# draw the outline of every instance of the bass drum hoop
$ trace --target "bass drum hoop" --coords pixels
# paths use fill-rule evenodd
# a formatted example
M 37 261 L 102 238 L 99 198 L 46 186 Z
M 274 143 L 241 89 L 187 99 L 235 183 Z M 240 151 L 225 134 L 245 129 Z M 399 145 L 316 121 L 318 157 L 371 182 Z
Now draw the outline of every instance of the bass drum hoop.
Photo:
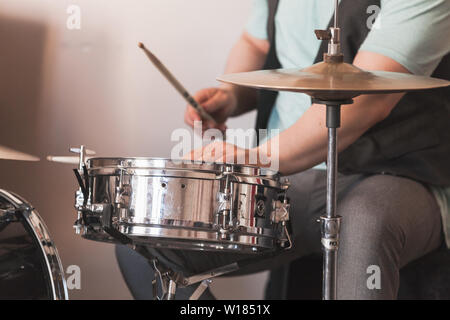
M 57 250 L 51 238 L 47 227 L 38 212 L 22 197 L 14 193 L 1 189 L 0 190 L 0 195 L 7 200 L 17 209 L 23 209 L 22 214 L 25 221 L 32 231 L 35 239 L 39 244 L 40 250 L 44 257 L 47 270 L 51 282 L 52 296 L 53 300 L 69 300 L 67 286 L 61 261 Z

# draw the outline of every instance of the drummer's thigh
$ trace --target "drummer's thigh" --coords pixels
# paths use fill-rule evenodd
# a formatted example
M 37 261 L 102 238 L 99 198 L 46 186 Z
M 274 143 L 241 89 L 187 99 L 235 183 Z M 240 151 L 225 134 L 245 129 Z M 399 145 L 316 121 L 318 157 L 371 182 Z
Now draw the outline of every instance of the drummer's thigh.
M 363 180 L 353 191 L 339 203 L 338 212 L 343 218 L 341 237 L 342 245 L 341 255 L 346 258 L 346 254 L 361 255 L 358 260 L 363 260 L 369 256 L 379 252 L 389 250 L 389 257 L 395 255 L 397 267 L 401 267 L 440 246 L 442 239 L 442 229 L 440 209 L 433 194 L 421 183 L 405 178 L 386 175 L 375 175 Z

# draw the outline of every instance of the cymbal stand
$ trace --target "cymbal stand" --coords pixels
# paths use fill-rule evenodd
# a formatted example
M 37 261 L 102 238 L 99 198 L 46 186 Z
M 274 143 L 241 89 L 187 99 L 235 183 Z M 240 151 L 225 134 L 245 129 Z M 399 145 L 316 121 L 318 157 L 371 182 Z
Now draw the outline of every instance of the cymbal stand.
M 321 240 L 323 255 L 323 279 L 322 298 L 325 300 L 337 300 L 337 272 L 339 241 L 339 237 L 342 217 L 336 215 L 337 198 L 336 194 L 337 180 L 338 152 L 338 129 L 341 125 L 341 106 L 354 103 L 352 98 L 344 99 L 345 100 L 333 99 L 328 96 L 323 99 L 316 97 L 312 99 L 313 103 L 326 106 L 326 125 L 328 129 L 327 179 L 326 215 L 320 217 L 321 229 Z M 334 26 L 327 30 L 316 30 L 315 32 L 318 39 L 329 41 L 328 48 L 328 52 L 324 54 L 324 62 L 332 64 L 344 63 L 344 57 L 342 53 L 340 39 L 340 29 L 338 26 L 338 12 L 339 4 L 338 0 L 333 0 L 335 8 L 334 19 Z
M 341 105 L 354 103 L 352 99 L 340 101 L 324 101 L 313 98 L 313 103 L 326 105 L 327 109 L 326 114 L 326 125 L 328 129 L 328 144 L 327 167 L 327 180 L 326 215 L 320 217 L 321 229 L 321 237 L 322 249 L 324 254 L 323 259 L 323 287 L 322 296 L 324 300 L 335 300 L 337 297 L 337 266 L 339 242 L 339 236 L 342 217 L 336 215 L 336 202 L 337 171 L 338 161 L 337 155 L 338 135 L 337 130 L 341 125 Z

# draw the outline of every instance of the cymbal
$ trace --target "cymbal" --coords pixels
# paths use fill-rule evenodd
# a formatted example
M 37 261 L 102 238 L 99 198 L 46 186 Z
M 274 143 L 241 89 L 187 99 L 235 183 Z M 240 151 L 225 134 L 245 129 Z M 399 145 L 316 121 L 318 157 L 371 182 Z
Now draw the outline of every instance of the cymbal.
M 347 63 L 339 63 L 321 62 L 304 69 L 287 69 L 265 70 L 251 72 L 230 74 L 220 76 L 217 80 L 226 83 L 260 89 L 276 91 L 286 91 L 304 93 L 321 100 L 343 100 L 353 98 L 362 94 L 379 94 L 425 90 L 435 88 L 446 87 L 450 85 L 449 81 L 433 78 L 403 73 L 399 73 L 382 71 L 365 71 Z
M 12 149 L 7 147 L 1 146 L 0 147 L 0 159 L 8 160 L 29 161 L 39 161 L 40 159 L 41 158 L 31 155 L 18 151 Z

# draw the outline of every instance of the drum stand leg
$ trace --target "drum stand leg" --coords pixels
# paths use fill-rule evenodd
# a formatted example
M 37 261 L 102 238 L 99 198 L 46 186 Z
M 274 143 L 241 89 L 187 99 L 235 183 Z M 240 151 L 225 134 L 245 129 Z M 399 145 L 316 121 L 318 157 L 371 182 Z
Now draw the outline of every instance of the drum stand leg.
M 341 105 L 348 104 L 352 104 L 354 100 L 336 101 L 326 101 L 313 99 L 313 103 L 326 105 L 327 109 L 326 114 L 326 123 L 328 130 L 328 145 L 327 168 L 327 186 L 326 209 L 326 215 L 320 217 L 321 227 L 321 239 L 323 254 L 323 285 L 322 298 L 325 300 L 337 300 L 337 270 L 340 228 L 341 224 L 341 217 L 336 215 L 336 207 L 337 201 L 336 197 L 338 154 L 337 145 L 338 147 L 338 137 L 337 130 L 341 125 Z
M 209 287 L 212 281 L 211 279 L 205 279 L 207 280 L 203 280 L 197 288 L 190 297 L 189 300 L 198 300 L 201 296 Z
M 163 293 L 162 300 L 174 300 L 177 287 L 184 287 L 200 283 L 197 288 L 190 297 L 189 300 L 198 300 L 206 289 L 208 288 L 212 281 L 211 279 L 231 272 L 237 271 L 239 267 L 237 263 L 235 263 L 214 269 L 201 274 L 195 275 L 187 278 L 180 274 L 169 270 L 161 274 L 161 270 L 154 259 L 153 262 L 154 268 L 159 276 L 161 283 Z
M 234 263 L 221 267 L 199 274 L 189 277 L 185 277 L 181 274 L 161 265 L 158 260 L 145 249 L 145 247 L 139 245 L 137 246 L 132 246 L 133 250 L 134 250 L 142 255 L 148 260 L 161 284 L 161 289 L 162 293 L 161 298 L 157 296 L 157 280 L 152 281 L 153 297 L 157 300 L 174 300 L 175 298 L 177 287 L 184 287 L 200 283 L 198 287 L 189 298 L 189 300 L 198 300 L 203 293 L 209 286 L 212 281 L 212 278 L 236 271 L 239 269 L 238 263 Z
M 167 300 L 174 300 L 175 298 L 176 291 L 177 285 L 175 281 L 173 280 L 169 280 L 169 285 L 167 295 Z

